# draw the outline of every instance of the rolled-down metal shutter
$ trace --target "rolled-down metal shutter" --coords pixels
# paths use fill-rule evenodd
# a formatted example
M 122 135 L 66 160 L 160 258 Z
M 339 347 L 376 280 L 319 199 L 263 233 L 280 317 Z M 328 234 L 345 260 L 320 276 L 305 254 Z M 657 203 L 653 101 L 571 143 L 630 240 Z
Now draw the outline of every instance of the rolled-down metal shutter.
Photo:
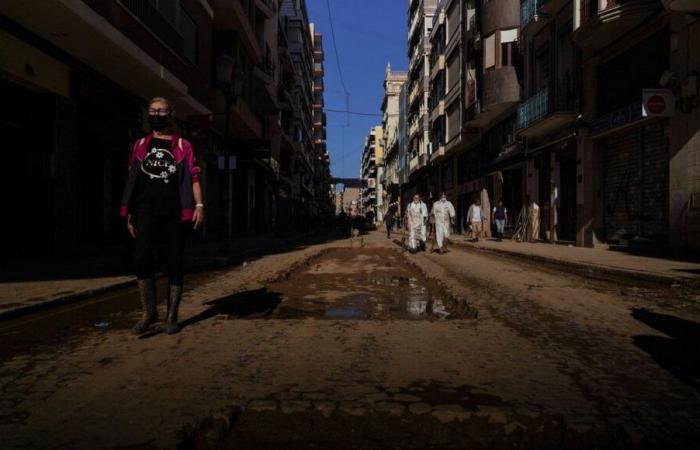
M 669 169 L 668 142 L 664 134 L 664 122 L 640 127 L 616 136 L 606 139 L 604 147 L 604 208 L 605 234 L 608 241 L 613 242 L 634 237 L 643 237 L 666 242 L 668 235 L 668 175 Z

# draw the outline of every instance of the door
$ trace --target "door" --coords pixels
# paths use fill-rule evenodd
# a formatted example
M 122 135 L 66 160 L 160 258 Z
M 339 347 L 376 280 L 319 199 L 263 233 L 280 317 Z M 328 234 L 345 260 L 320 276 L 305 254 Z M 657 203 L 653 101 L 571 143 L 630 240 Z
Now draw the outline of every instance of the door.
M 55 230 L 55 213 L 54 179 L 55 147 L 55 104 L 53 95 L 35 91 L 5 80 L 0 80 L 0 97 L 6 107 L 0 109 L 0 134 L 3 138 L 5 151 L 3 153 L 4 165 L 7 169 L 0 178 L 8 213 L 4 221 L 7 232 L 2 234 L 2 246 L 4 254 L 11 256 L 32 256 L 52 254 Z

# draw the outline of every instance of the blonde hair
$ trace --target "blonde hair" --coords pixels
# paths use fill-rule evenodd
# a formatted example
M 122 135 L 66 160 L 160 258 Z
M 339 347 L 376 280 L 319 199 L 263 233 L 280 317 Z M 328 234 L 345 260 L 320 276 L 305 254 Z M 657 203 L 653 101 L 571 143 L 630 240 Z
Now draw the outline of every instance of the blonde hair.
M 149 101 L 148 105 L 149 107 L 154 103 L 158 102 L 166 104 L 171 113 L 175 112 L 174 111 L 172 104 L 169 100 L 163 97 L 154 97 Z

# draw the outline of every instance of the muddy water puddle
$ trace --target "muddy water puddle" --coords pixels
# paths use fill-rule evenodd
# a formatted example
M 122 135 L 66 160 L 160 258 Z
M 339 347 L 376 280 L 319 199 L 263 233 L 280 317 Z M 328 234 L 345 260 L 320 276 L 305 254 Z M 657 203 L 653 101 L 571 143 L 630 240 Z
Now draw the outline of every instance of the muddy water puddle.
M 78 345 L 84 338 L 108 332 L 129 330 L 140 319 L 141 307 L 138 292 L 135 286 L 101 294 L 73 303 L 51 308 L 25 316 L 0 322 L 0 363 L 20 354 L 29 354 L 34 355 L 59 349 L 66 350 Z M 184 279 L 186 292 L 218 275 L 218 271 L 189 275 Z M 162 320 L 164 316 L 167 283 L 166 279 L 159 279 L 157 283 L 159 316 Z
M 433 320 L 474 317 L 474 312 L 464 300 L 456 299 L 434 281 L 425 277 L 419 269 L 407 261 L 399 252 L 392 250 L 337 248 L 328 250 L 312 259 L 306 264 L 288 274 L 281 280 L 268 285 L 267 290 L 280 298 L 280 302 L 268 316 L 274 318 L 289 318 L 312 317 L 326 319 L 352 319 L 356 320 L 371 319 L 429 319 Z

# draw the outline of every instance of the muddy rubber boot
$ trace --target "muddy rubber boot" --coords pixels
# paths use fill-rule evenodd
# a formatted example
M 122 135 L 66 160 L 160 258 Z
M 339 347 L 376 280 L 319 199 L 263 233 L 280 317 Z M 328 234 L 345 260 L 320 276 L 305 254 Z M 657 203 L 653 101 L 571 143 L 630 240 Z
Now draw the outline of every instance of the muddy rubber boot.
M 152 324 L 157 321 L 156 296 L 156 287 L 155 278 L 140 280 L 137 281 L 143 312 L 142 318 L 133 328 L 133 332 L 136 334 L 141 334 L 146 332 Z
M 179 332 L 180 330 L 178 323 L 178 313 L 182 295 L 182 286 L 172 285 L 169 288 L 169 298 L 165 332 L 168 334 L 174 334 Z

